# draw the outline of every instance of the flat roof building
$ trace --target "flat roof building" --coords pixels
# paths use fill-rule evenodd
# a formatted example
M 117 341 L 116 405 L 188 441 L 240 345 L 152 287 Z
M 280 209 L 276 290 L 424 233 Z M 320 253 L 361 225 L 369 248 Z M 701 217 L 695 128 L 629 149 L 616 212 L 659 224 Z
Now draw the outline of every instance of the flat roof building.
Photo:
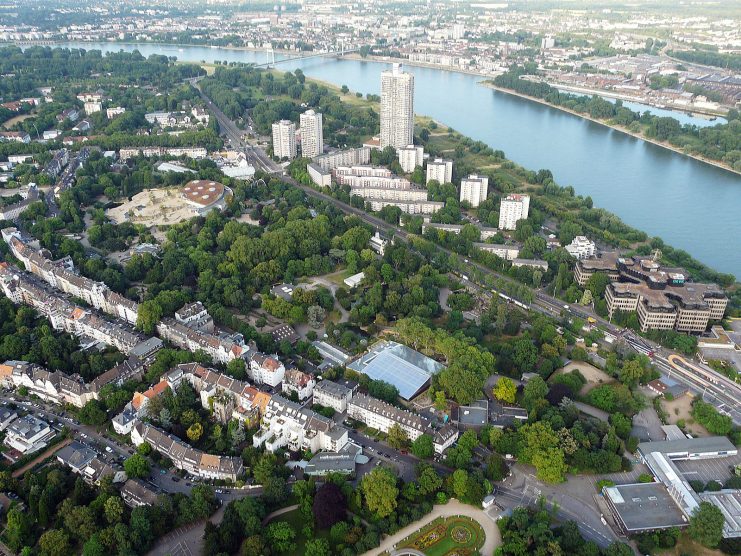
M 654 452 L 662 453 L 672 460 L 685 460 L 708 459 L 738 455 L 738 450 L 726 436 L 712 436 L 714 437 L 685 438 L 681 439 L 639 443 L 637 449 L 639 456 L 644 457 Z
M 619 485 L 603 488 L 605 499 L 622 531 L 626 534 L 631 534 L 674 527 L 682 527 L 687 526 L 689 522 L 684 514 L 674 502 L 666 487 L 660 483 L 639 483 L 637 484 Z
M 444 365 L 402 344 L 390 341 L 381 341 L 372 346 L 368 352 L 349 364 L 348 368 L 364 374 L 372 379 L 385 381 L 397 387 L 399 394 L 403 399 L 408 400 L 416 396 L 427 387 L 432 376 L 443 369 Z

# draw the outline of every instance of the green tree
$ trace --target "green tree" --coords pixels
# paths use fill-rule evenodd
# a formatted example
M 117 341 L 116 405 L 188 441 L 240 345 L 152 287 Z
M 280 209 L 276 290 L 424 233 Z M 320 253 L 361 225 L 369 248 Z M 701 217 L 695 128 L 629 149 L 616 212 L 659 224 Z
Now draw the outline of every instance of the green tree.
M 390 427 L 387 434 L 387 440 L 390 446 L 395 449 L 400 449 L 404 448 L 408 445 L 409 439 L 407 433 L 402 429 L 400 425 L 396 423 Z
M 713 548 L 717 547 L 722 538 L 725 519 L 722 512 L 718 507 L 711 503 L 702 501 L 691 517 L 688 532 L 692 538 L 708 548 Z
M 304 553 L 305 556 L 330 556 L 331 552 L 329 542 L 325 539 L 311 539 L 306 542 Z
M 396 479 L 392 473 L 384 467 L 375 467 L 371 472 L 365 475 L 361 481 L 361 491 L 364 496 L 366 504 L 369 510 L 379 518 L 384 518 L 393 512 L 396 508 L 399 491 L 396 485 Z
M 136 327 L 146 334 L 151 334 L 155 332 L 157 324 L 159 323 L 163 316 L 163 311 L 161 305 L 155 300 L 148 300 L 139 304 Z
M 630 387 L 634 386 L 640 382 L 643 377 L 645 372 L 640 362 L 635 358 L 624 363 L 619 373 L 620 382 Z
M 509 377 L 500 377 L 493 389 L 493 395 L 498 400 L 508 404 L 512 404 L 515 402 L 517 389 L 515 384 Z
M 104 508 L 106 519 L 110 524 L 115 524 L 121 521 L 124 513 L 124 504 L 122 499 L 117 496 L 111 496 L 105 501 Z
M 201 437 L 203 433 L 203 425 L 199 422 L 195 422 L 186 430 L 186 434 L 189 440 L 194 443 L 197 443 Z
M 431 465 L 427 464 L 420 464 L 418 471 L 418 480 L 419 492 L 424 496 L 437 492 L 442 485 L 442 479 Z
M 523 404 L 528 410 L 532 410 L 544 404 L 545 397 L 548 393 L 549 389 L 543 378 L 539 376 L 535 376 L 526 383 L 523 390 Z
M 294 540 L 296 536 L 296 532 L 287 522 L 281 521 L 277 521 L 269 524 L 265 530 L 266 537 L 270 545 L 278 552 L 289 552 L 295 549 L 295 545 Z
M 468 472 L 462 469 L 458 469 L 453 473 L 452 478 L 452 491 L 455 497 L 460 500 L 464 500 L 468 492 Z
M 137 453 L 128 458 L 124 463 L 124 468 L 127 474 L 131 478 L 144 478 L 148 476 L 150 472 L 150 465 L 148 459 Z
M 43 556 L 67 556 L 72 553 L 69 538 L 66 532 L 60 529 L 50 529 L 41 535 L 39 539 L 39 545 L 40 551 Z
M 434 454 L 433 437 L 427 434 L 423 434 L 411 443 L 411 452 L 420 459 L 430 459 Z

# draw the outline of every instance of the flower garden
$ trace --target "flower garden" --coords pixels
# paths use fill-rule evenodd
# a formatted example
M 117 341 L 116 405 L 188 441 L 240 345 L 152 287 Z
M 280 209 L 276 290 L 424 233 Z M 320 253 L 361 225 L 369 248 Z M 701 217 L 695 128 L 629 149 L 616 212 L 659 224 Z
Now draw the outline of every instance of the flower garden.
M 445 518 L 437 518 L 396 545 L 396 549 L 402 551 L 405 547 L 423 552 L 426 556 L 471 556 L 477 553 L 483 547 L 485 540 L 485 534 L 481 526 L 474 520 L 465 516 L 453 516 Z

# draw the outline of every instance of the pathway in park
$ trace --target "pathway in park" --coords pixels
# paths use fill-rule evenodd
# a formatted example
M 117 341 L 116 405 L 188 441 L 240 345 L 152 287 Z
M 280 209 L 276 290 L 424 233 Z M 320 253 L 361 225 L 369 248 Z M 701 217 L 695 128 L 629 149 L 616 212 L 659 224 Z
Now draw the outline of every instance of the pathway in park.
M 484 531 L 486 538 L 481 554 L 487 556 L 492 555 L 494 551 L 501 543 L 501 536 L 495 522 L 481 509 L 461 503 L 452 498 L 446 505 L 434 505 L 432 512 L 419 521 L 412 524 L 400 530 L 393 535 L 386 537 L 378 547 L 367 552 L 362 556 L 376 556 L 386 552 L 393 553 L 393 546 L 438 517 L 449 517 L 459 515 L 470 517 L 480 524 Z

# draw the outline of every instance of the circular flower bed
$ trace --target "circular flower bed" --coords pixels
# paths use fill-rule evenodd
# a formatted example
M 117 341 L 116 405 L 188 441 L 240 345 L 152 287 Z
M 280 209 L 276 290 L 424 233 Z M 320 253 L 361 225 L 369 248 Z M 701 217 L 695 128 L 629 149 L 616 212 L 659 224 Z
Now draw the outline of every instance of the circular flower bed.
M 472 535 L 471 531 L 466 527 L 458 525 L 454 527 L 451 531 L 451 537 L 456 543 L 461 544 L 465 544 L 471 542 Z

